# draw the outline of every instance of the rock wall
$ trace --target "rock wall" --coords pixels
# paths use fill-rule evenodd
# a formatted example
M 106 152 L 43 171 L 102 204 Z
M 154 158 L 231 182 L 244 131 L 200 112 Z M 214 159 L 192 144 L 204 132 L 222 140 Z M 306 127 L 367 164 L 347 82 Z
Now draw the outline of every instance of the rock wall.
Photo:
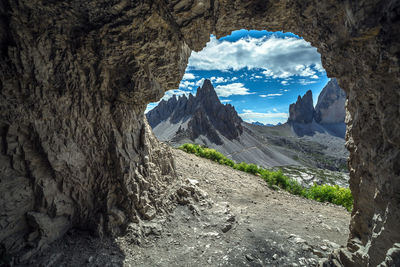
M 0 5 L 1 23 L 0 75 L 1 79 L 0 110 L 1 147 L 0 164 L 0 255 L 17 254 L 22 261 L 63 235 L 71 227 L 89 229 L 100 235 L 122 233 L 129 223 L 151 219 L 166 212 L 173 207 L 179 194 L 175 188 L 181 183 L 175 174 L 173 161 L 169 148 L 160 145 L 153 135 L 143 115 L 147 102 L 158 100 L 163 94 L 165 89 L 177 86 L 186 66 L 190 50 L 184 42 L 166 7 L 132 1 L 72 1 L 63 3 L 55 1 L 2 1 Z M 171 48 L 165 53 L 164 45 Z
M 160 99 L 165 90 L 176 88 L 183 74 L 191 50 L 202 50 L 212 33 L 220 37 L 240 28 L 290 31 L 300 35 L 317 47 L 322 56 L 322 62 L 329 76 L 338 77 L 339 84 L 347 92 L 347 146 L 351 154 L 349 162 L 350 184 L 355 200 L 350 227 L 351 231 L 347 247 L 332 255 L 331 263 L 349 266 L 375 266 L 385 261 L 388 266 L 399 260 L 400 182 L 400 113 L 400 77 L 399 73 L 400 37 L 400 2 L 392 0 L 330 1 L 304 0 L 241 0 L 105 1 L 76 0 L 68 1 L 5 0 L 0 3 L 0 75 L 1 87 L 0 102 L 1 156 L 0 241 L 3 252 L 15 253 L 29 247 L 42 247 L 63 234 L 68 228 L 76 226 L 116 233 L 129 221 L 150 218 L 163 211 L 164 195 L 176 180 L 170 154 L 150 134 L 143 115 L 146 103 Z
M 332 78 L 323 89 L 319 95 L 317 103 L 315 107 L 315 111 L 314 118 L 316 122 L 321 124 L 342 123 L 345 121 L 345 110 L 346 94 L 339 86 L 336 79 Z
M 312 90 L 308 90 L 305 95 L 302 96 L 304 97 L 298 96 L 296 103 L 290 104 L 289 109 L 289 116 L 288 121 L 289 123 L 293 122 L 302 123 L 311 123 L 313 120 L 315 111 L 314 110 L 312 94 Z

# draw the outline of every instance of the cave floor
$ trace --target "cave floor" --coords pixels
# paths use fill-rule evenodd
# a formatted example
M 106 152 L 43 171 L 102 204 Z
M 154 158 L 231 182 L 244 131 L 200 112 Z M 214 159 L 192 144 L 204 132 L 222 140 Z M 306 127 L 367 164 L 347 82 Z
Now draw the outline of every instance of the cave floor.
M 232 169 L 178 150 L 173 149 L 178 174 L 189 183 L 194 184 L 208 196 L 206 200 L 188 205 L 180 205 L 169 215 L 158 218 L 144 225 L 144 236 L 138 245 L 138 237 L 130 234 L 113 239 L 109 238 L 100 239 L 78 230 L 72 230 L 61 240 L 54 243 L 38 257 L 30 261 L 29 266 L 314 266 L 334 249 L 345 245 L 349 232 L 350 213 L 341 207 L 330 204 L 324 204 L 291 195 L 282 191 L 272 191 L 259 177 Z

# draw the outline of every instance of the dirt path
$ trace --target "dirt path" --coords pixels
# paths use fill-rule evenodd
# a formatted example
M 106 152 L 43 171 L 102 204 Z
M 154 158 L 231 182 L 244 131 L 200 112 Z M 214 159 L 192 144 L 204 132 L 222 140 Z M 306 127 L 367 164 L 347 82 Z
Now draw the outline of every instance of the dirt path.
M 32 261 L 29 265 L 50 264 L 49 266 L 314 266 L 333 249 L 346 244 L 350 214 L 341 207 L 319 203 L 291 195 L 285 192 L 271 191 L 259 177 L 232 169 L 178 150 L 174 150 L 178 174 L 207 194 L 207 200 L 191 205 L 178 206 L 171 215 L 144 225 L 146 238 L 137 246 L 137 238 L 131 234 L 112 240 L 94 238 L 84 232 L 72 232 L 65 239 L 54 244 L 42 257 Z

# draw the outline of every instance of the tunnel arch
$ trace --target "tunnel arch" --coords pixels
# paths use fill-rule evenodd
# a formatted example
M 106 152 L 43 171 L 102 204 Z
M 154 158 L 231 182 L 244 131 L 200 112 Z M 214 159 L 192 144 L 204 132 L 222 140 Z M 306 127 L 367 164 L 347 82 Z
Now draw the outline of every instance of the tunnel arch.
M 182 191 L 174 193 L 168 201 L 156 197 L 164 194 L 166 186 L 178 182 L 171 153 L 154 139 L 143 115 L 147 103 L 158 100 L 167 89 L 176 88 L 183 75 L 191 49 L 198 51 L 204 47 L 211 33 L 221 37 L 235 30 L 245 28 L 289 31 L 302 36 L 319 50 L 328 76 L 337 77 L 340 85 L 347 92 L 347 147 L 350 152 L 350 184 L 355 200 L 348 245 L 332 256 L 331 263 L 352 266 L 374 266 L 385 262 L 389 265 L 400 258 L 399 205 L 400 179 L 400 122 L 399 42 L 400 38 L 399 2 L 366 0 L 362 1 L 261 1 L 196 0 L 172 1 L 72 1 L 68 3 L 20 0 L 1 2 L 0 7 L 0 63 L 2 88 L 0 125 L 2 141 L 1 153 L 2 179 L 0 191 L 5 192 L 0 199 L 4 212 L 1 222 L 0 244 L 11 253 L 21 252 L 29 239 L 38 249 L 60 237 L 71 227 L 78 226 L 96 230 L 100 234 L 105 233 L 118 234 L 129 222 L 149 219 L 172 208 L 174 202 L 183 197 Z M 38 250 L 20 256 L 27 258 Z

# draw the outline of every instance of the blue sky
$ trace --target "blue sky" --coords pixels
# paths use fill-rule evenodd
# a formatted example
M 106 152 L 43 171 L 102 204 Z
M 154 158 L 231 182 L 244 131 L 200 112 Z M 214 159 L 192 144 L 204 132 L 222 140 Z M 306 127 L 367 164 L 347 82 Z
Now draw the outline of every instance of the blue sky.
M 167 92 L 162 99 L 168 99 L 174 94 L 179 95 L 191 93 L 195 94 L 198 87 L 202 85 L 205 78 L 211 80 L 222 103 L 229 103 L 233 105 L 242 119 L 248 122 L 258 121 L 272 124 L 287 122 L 289 104 L 296 102 L 297 95 L 303 95 L 308 90 L 312 90 L 315 105 L 320 92 L 329 80 L 322 66 L 320 56 L 316 49 L 300 37 L 291 33 L 238 30 L 228 36 L 218 39 L 212 36 L 204 49 L 199 52 L 192 52 L 185 74 L 178 88 Z M 149 103 L 146 112 L 154 107 L 159 103 Z

